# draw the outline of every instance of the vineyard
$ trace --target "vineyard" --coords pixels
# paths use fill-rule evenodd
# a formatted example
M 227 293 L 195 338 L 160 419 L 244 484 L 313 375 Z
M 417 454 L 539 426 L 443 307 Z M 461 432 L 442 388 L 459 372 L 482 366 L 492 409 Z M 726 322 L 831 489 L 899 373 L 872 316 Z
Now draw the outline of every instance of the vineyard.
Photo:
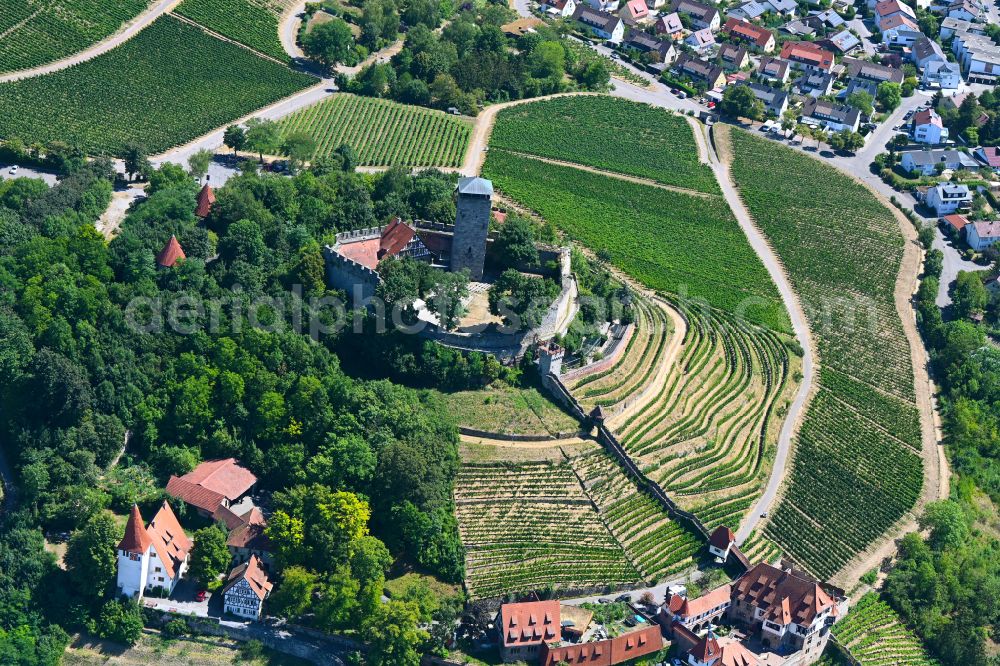
M 577 163 L 615 172 L 648 178 L 662 183 L 710 193 L 719 193 L 719 188 L 709 166 L 699 162 L 697 148 L 691 127 L 683 118 L 656 107 L 607 96 L 570 96 L 517 105 L 503 109 L 497 116 L 490 143 L 491 147 Z
M 175 146 L 316 83 L 316 79 L 260 58 L 243 48 L 212 38 L 199 29 L 168 16 L 163 17 L 122 46 L 85 63 L 50 75 L 0 85 L 0 137 L 17 137 L 28 143 L 59 140 L 77 144 L 89 153 L 120 154 L 128 142 L 139 142 L 153 154 Z
M 289 58 L 282 45 L 279 36 L 279 18 L 284 6 L 281 2 L 262 0 L 184 0 L 175 12 L 217 33 L 276 59 L 288 62 Z
M 647 477 L 659 484 L 670 496 L 693 511 L 710 529 L 722 524 L 735 528 L 760 495 L 767 471 L 765 455 L 774 444 L 775 408 L 787 388 L 790 358 L 782 337 L 767 329 L 741 324 L 735 317 L 717 310 L 696 312 L 682 305 L 674 305 L 683 321 L 683 339 L 669 343 L 682 332 L 671 332 L 667 307 L 659 300 L 636 299 L 636 332 L 613 367 L 570 381 L 568 388 L 586 409 L 599 405 L 605 408 L 606 422 Z
M 106 0 L 3 0 L 0 15 L 0 73 L 27 69 L 62 59 L 86 48 L 115 33 L 120 27 L 143 11 L 149 4 L 149 0 L 117 0 L 113 2 Z
M 468 121 L 434 110 L 402 104 L 388 100 L 343 94 L 338 94 L 322 102 L 291 115 L 280 122 L 283 134 L 303 132 L 313 137 L 318 145 L 313 159 L 328 156 L 343 143 L 350 144 L 357 154 L 360 166 L 457 167 L 462 163 L 471 132 L 471 125 Z
M 820 577 L 828 578 L 892 526 L 914 506 L 922 488 L 921 439 L 909 346 L 893 299 L 904 243 L 895 218 L 865 187 L 816 160 L 740 131 L 733 131 L 733 175 L 746 204 L 783 263 L 806 312 L 823 369 L 818 378 L 819 389 L 803 420 L 783 502 L 773 512 L 764 532 L 790 556 Z
M 902 623 L 897 613 L 874 593 L 869 593 L 860 599 L 844 619 L 833 626 L 832 631 L 834 636 L 862 666 L 889 664 L 897 666 L 937 666 L 937 662 L 928 656 L 921 642 Z
M 466 551 L 467 588 L 475 599 L 553 588 L 566 589 L 597 588 L 641 581 L 654 582 L 693 566 L 703 540 L 671 519 L 657 502 L 642 492 L 625 474 L 621 467 L 604 450 L 591 446 L 569 459 L 534 461 L 475 463 L 465 461 L 458 475 L 455 494 L 460 532 Z
M 742 310 L 747 320 L 780 331 L 790 331 L 789 319 L 776 289 L 759 258 L 754 253 L 722 196 L 697 197 L 613 178 L 564 166 L 554 165 L 502 151 L 490 151 L 483 170 L 500 191 L 532 209 L 592 250 L 607 252 L 613 264 L 650 288 L 702 302 L 731 313 Z

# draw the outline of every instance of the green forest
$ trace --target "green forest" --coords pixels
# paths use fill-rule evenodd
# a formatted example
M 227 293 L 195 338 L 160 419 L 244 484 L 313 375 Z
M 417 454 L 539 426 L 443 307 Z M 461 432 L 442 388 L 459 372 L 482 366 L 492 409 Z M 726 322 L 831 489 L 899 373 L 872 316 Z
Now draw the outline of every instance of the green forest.
M 109 161 L 99 160 L 79 168 L 50 189 L 39 180 L 21 179 L 0 183 L 0 437 L 19 484 L 14 510 L 5 512 L 0 534 L 0 663 L 55 664 L 71 632 L 82 629 L 126 642 L 142 627 L 135 604 L 106 600 L 115 583 L 114 545 L 121 536 L 106 508 L 122 516 L 134 502 L 150 517 L 169 475 L 186 473 L 201 459 L 235 456 L 259 477 L 276 510 L 269 529 L 283 582 L 271 603 L 279 612 L 328 630 L 370 630 L 374 659 L 404 635 L 412 657 L 433 638 L 416 628 L 433 614 L 457 611 L 400 601 L 378 604 L 386 571 L 394 561 L 457 584 L 463 577 L 464 558 L 454 518 L 452 487 L 458 464 L 456 431 L 438 394 L 389 381 L 463 389 L 497 378 L 497 364 L 418 341 L 371 334 L 311 336 L 292 327 L 292 311 L 304 307 L 303 321 L 311 321 L 310 300 L 338 295 L 327 290 L 320 247 L 339 231 L 371 226 L 392 216 L 452 221 L 454 176 L 429 171 L 415 177 L 399 170 L 367 177 L 322 163 L 291 178 L 246 172 L 219 188 L 211 215 L 202 222 L 194 216 L 196 183 L 182 168 L 168 164 L 151 175 L 146 200 L 130 210 L 120 235 L 107 244 L 93 226 L 110 201 L 113 172 Z M 42 533 L 71 532 L 64 572 L 43 549 Z M 188 257 L 172 268 L 156 267 L 155 256 L 174 234 Z M 339 357 L 354 354 L 370 357 L 366 378 L 351 377 L 342 369 Z M 223 303 L 203 322 L 182 303 Z M 174 504 L 185 527 L 197 527 L 195 515 Z M 158 326 L 153 312 L 165 312 L 165 326 Z M 401 633 L 376 631 L 390 625 Z

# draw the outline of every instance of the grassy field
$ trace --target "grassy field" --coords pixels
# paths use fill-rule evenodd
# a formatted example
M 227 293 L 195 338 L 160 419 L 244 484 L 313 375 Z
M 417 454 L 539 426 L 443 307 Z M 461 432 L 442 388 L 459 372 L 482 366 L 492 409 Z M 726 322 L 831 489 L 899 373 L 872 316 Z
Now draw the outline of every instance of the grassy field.
M 116 32 L 123 24 L 136 16 L 150 4 L 148 0 L 4 0 L 0 5 L 0 73 L 25 69 L 45 64 L 71 55 L 84 49 Z
M 289 116 L 281 122 L 282 134 L 303 132 L 313 137 L 318 147 L 313 158 L 329 156 L 341 143 L 348 143 L 356 151 L 360 166 L 459 167 L 462 163 L 471 132 L 471 123 L 440 111 L 402 104 L 388 100 L 343 94 L 339 94 Z
M 282 61 L 290 61 L 289 57 L 282 46 L 279 36 L 279 18 L 283 7 L 281 3 L 271 2 L 264 0 L 185 0 L 175 11 L 209 29 L 262 53 Z
M 717 194 L 719 189 L 709 165 L 699 163 L 697 148 L 691 127 L 684 118 L 656 107 L 607 96 L 574 96 L 557 98 L 509 107 L 498 114 L 490 141 L 491 148 L 498 148 L 577 163 L 615 172 L 648 178 L 662 183 Z
M 501 388 L 441 394 L 449 410 L 458 425 L 488 432 L 506 434 L 541 435 L 561 433 L 574 433 L 580 429 L 580 423 L 536 389 Z
M 139 142 L 153 154 L 182 143 L 316 83 L 316 79 L 260 58 L 240 47 L 214 39 L 197 28 L 165 16 L 119 48 L 80 65 L 51 75 L 0 85 L 0 138 L 18 137 L 27 143 L 59 140 L 77 144 L 90 153 L 120 154 L 129 141 Z
M 500 191 L 537 212 L 588 247 L 608 253 L 614 265 L 651 288 L 709 304 L 728 312 L 743 311 L 748 320 L 782 332 L 790 329 L 788 317 L 776 289 L 722 197 L 697 197 L 556 165 L 500 151 L 491 151 L 482 170 Z
M 868 190 L 840 172 L 809 157 L 741 131 L 733 131 L 733 176 L 749 209 L 782 262 L 805 310 L 823 369 L 819 377 L 819 390 L 804 417 L 784 499 L 772 513 L 765 533 L 797 561 L 821 577 L 829 577 L 892 526 L 915 504 L 921 490 L 920 434 L 910 350 L 894 300 L 894 290 L 905 243 L 895 217 Z
M 184 638 L 173 640 L 166 640 L 153 633 L 145 633 L 135 647 L 128 648 L 115 643 L 86 636 L 77 636 L 64 654 L 62 662 L 64 666 L 219 666 L 233 664 L 244 666 L 309 666 L 311 662 L 266 649 L 260 658 L 248 659 L 239 651 L 240 642 L 212 637 Z

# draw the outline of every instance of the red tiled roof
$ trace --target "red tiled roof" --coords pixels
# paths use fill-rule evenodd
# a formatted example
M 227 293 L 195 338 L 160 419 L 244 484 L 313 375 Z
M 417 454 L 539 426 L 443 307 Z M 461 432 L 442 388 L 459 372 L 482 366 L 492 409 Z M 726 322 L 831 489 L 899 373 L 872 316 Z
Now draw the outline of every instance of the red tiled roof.
M 935 125 L 939 127 L 943 127 L 942 118 L 932 109 L 925 109 L 917 112 L 913 117 L 913 123 L 914 127 L 930 124 Z
M 207 184 L 202 188 L 197 196 L 197 203 L 195 212 L 196 216 L 203 218 L 208 216 L 214 203 L 217 201 L 212 188 Z
M 993 146 L 987 146 L 981 148 L 982 153 L 985 160 L 990 167 L 1000 167 L 1000 148 Z
M 503 604 L 500 610 L 500 629 L 503 633 L 504 646 L 540 644 L 544 641 L 561 640 L 560 605 L 558 600 Z
M 223 523 L 227 529 L 232 530 L 242 525 L 243 522 L 239 516 L 223 504 L 220 504 L 213 513 L 212 517 L 214 521 Z
M 377 257 L 380 260 L 386 256 L 394 256 L 401 252 L 413 238 L 415 234 L 414 229 L 402 222 L 400 218 L 396 217 L 386 226 L 381 235 Z
M 698 661 L 704 663 L 714 663 L 718 658 L 720 654 L 720 650 L 718 642 L 713 634 L 709 631 L 688 653 Z
M 173 234 L 168 242 L 157 256 L 156 259 L 157 264 L 163 267 L 169 268 L 174 266 L 178 260 L 186 259 L 186 256 L 175 236 Z
M 878 25 L 879 29 L 884 32 L 893 29 L 903 26 L 913 31 L 919 31 L 919 26 L 910 18 L 902 14 L 895 14 L 879 20 Z
M 760 666 L 760 662 L 756 655 L 741 644 L 737 642 L 731 642 L 722 646 L 720 650 L 720 660 L 716 666 Z
M 541 662 L 542 666 L 554 666 L 560 662 L 572 664 L 581 664 L 585 663 L 589 666 L 611 666 L 657 652 L 663 648 L 662 634 L 659 626 L 654 624 L 613 638 L 594 642 L 553 646 L 546 643 L 543 648 Z
M 729 18 L 723 27 L 723 32 L 730 34 L 734 33 L 738 35 L 754 42 L 757 46 L 764 47 L 771 38 L 772 34 L 769 30 L 752 24 L 741 19 L 733 18 Z
M 883 0 L 876 3 L 874 9 L 876 16 L 881 18 L 896 13 L 902 13 L 915 18 L 915 14 L 911 7 L 896 0 Z
M 748 571 L 733 584 L 732 598 L 768 611 L 773 607 L 783 605 L 786 600 L 791 621 L 804 626 L 810 625 L 817 615 L 834 606 L 834 602 L 818 583 L 761 562 Z
M 254 507 L 240 517 L 240 524 L 232 530 L 227 541 L 227 546 L 238 548 L 245 548 L 270 552 L 271 543 L 265 533 L 266 520 L 258 508 Z
M 166 486 L 166 493 L 171 496 L 190 504 L 209 513 L 214 513 L 223 500 L 223 495 L 188 481 L 182 477 L 171 476 Z
M 231 501 L 236 500 L 247 492 L 258 480 L 254 474 L 237 462 L 235 458 L 227 458 L 202 462 L 192 471 L 181 478 L 206 488 L 222 495 Z
M 353 241 L 339 245 L 335 250 L 341 255 L 357 263 L 374 270 L 377 267 L 381 242 L 381 238 L 373 238 L 363 240 Z
M 251 555 L 248 561 L 232 570 L 222 591 L 224 594 L 240 581 L 245 579 L 249 584 L 251 589 L 260 600 L 264 600 L 274 585 L 269 580 L 266 573 L 261 566 L 260 560 L 255 555 Z
M 625 10 L 634 20 L 648 16 L 648 8 L 644 0 L 630 0 L 626 3 Z
M 683 618 L 692 618 L 711 610 L 730 601 L 731 595 L 731 584 L 725 584 L 695 599 L 687 600 L 682 604 L 680 611 L 678 615 Z
M 943 216 L 943 220 L 948 224 L 956 231 L 961 231 L 968 223 L 968 219 L 964 215 L 954 214 Z
M 787 42 L 783 45 L 780 57 L 784 59 L 788 59 L 806 63 L 824 70 L 829 71 L 832 67 L 834 60 L 834 55 L 830 52 L 815 46 L 806 42 Z
M 721 550 L 726 550 L 735 540 L 735 535 L 731 529 L 724 525 L 719 525 L 712 533 L 709 540 L 710 545 Z
M 123 550 L 127 552 L 138 554 L 143 554 L 152 543 L 152 539 L 144 527 L 143 520 L 137 505 L 133 504 L 125 529 L 124 536 L 117 546 L 117 550 Z
M 184 562 L 192 546 L 192 542 L 184 532 L 168 503 L 164 501 L 160 509 L 151 521 L 147 530 L 152 540 L 152 544 L 165 571 L 173 579 L 178 566 Z

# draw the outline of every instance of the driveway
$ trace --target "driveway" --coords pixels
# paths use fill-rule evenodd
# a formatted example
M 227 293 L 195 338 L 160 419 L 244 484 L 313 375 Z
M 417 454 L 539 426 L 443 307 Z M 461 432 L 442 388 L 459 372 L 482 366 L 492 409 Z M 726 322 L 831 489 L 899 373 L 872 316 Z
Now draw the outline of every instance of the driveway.
M 20 166 L 16 175 L 9 174 L 12 164 L 8 163 L 0 163 L 0 180 L 9 180 L 19 178 L 31 178 L 40 179 L 50 186 L 57 184 L 57 178 L 56 174 L 42 171 L 26 167 Z

